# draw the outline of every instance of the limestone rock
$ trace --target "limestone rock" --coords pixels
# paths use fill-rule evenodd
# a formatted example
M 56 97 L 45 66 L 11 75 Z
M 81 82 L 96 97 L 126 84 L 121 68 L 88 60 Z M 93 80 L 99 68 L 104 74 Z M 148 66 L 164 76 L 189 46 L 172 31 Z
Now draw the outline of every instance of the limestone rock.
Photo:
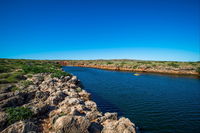
M 20 122 L 17 122 L 11 125 L 2 131 L 1 133 L 34 133 L 38 132 L 38 127 L 32 122 L 22 121 L 18 121 Z
M 88 128 L 90 125 L 90 124 L 89 120 L 84 117 L 80 116 L 73 116 L 67 115 L 69 116 L 63 116 L 58 118 L 55 123 L 54 126 L 54 130 L 58 133 L 88 133 Z
M 135 125 L 128 119 L 123 117 L 118 120 L 109 120 L 111 119 L 106 120 L 103 124 L 104 128 L 103 127 L 102 133 L 136 133 L 135 129 Z
M 0 131 L 1 131 L 6 127 L 7 121 L 7 116 L 5 112 L 0 112 Z

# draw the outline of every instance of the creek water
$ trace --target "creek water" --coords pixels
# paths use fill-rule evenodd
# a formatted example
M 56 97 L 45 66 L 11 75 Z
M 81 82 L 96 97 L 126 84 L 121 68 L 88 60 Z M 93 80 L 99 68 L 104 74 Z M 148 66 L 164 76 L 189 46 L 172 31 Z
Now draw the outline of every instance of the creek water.
M 92 98 L 97 104 L 101 112 L 117 112 L 119 116 L 123 116 L 128 118 L 138 126 L 140 131 L 146 133 L 200 133 L 200 79 L 191 77 L 185 77 L 154 74 L 142 74 L 139 76 L 134 76 L 132 72 L 124 72 L 103 70 L 91 68 L 75 67 L 70 67 L 66 66 L 62 68 L 65 70 L 65 71 L 77 76 L 81 81 L 85 89 L 92 94 Z

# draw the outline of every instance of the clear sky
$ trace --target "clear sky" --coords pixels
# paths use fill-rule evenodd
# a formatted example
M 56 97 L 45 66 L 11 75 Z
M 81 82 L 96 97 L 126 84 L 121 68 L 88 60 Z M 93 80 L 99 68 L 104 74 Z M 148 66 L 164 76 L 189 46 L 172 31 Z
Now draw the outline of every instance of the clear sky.
M 196 61 L 200 60 L 200 0 L 88 0 L 61 0 L 0 0 L 0 58 L 18 58 L 41 59 L 128 59 L 161 60 L 188 61 Z

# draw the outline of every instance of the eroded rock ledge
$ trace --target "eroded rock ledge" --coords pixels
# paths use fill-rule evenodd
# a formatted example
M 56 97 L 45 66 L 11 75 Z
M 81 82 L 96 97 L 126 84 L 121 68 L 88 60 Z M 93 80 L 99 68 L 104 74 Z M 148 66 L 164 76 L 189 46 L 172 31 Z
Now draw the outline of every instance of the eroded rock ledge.
M 50 74 L 37 74 L 32 77 L 27 79 L 33 82 L 33 84 L 21 90 L 13 92 L 8 89 L 3 90 L 3 93 L 0 94 L 0 131 L 3 133 L 25 133 L 29 132 L 34 133 L 34 132 L 53 133 L 135 133 L 135 125 L 127 118 L 118 118 L 117 113 L 107 113 L 103 114 L 99 111 L 95 102 L 91 100 L 91 94 L 81 89 L 79 83 L 80 83 L 76 76 L 69 76 L 58 78 L 51 78 Z M 5 112 L 5 108 L 14 106 L 21 106 L 29 108 L 33 113 L 33 118 L 24 120 L 16 122 L 10 125 L 7 122 L 7 116 Z

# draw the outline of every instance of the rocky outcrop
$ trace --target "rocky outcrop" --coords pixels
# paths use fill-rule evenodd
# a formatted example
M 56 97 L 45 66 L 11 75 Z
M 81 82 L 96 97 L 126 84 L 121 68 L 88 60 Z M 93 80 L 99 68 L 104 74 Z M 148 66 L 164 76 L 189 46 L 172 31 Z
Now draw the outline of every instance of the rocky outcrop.
M 91 100 L 91 94 L 84 90 L 80 89 L 79 82 L 80 82 L 76 76 L 69 76 L 58 78 L 52 78 L 50 74 L 37 74 L 32 77 L 26 80 L 32 81 L 33 84 L 19 90 L 15 92 L 7 91 L 7 90 L 0 94 L 0 105 L 1 109 L 0 116 L 0 130 L 3 133 L 13 133 L 11 132 L 20 133 L 34 132 L 53 133 L 135 133 L 135 126 L 129 119 L 125 118 L 118 118 L 117 113 L 106 113 L 104 114 L 99 111 L 97 106 L 95 102 Z M 31 119 L 16 122 L 10 125 L 7 122 L 7 115 L 5 112 L 5 107 L 12 107 L 15 106 L 22 106 L 30 109 L 34 113 Z

